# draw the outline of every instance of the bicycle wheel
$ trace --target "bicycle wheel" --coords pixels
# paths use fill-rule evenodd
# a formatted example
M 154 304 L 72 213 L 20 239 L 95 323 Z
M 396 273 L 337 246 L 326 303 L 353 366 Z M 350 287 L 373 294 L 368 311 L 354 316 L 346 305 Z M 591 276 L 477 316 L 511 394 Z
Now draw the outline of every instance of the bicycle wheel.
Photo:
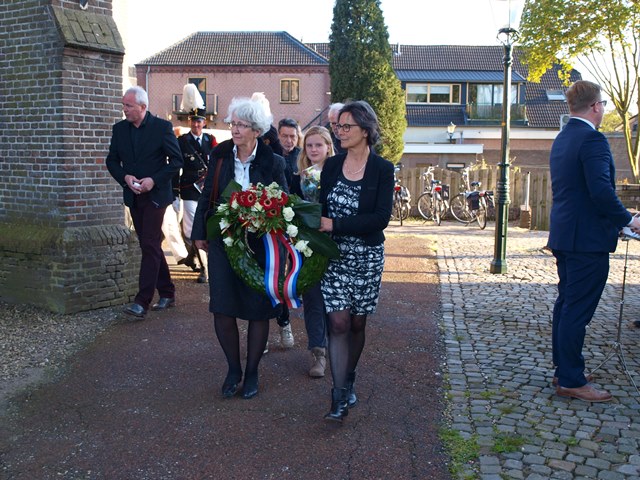
M 406 220 L 407 219 L 408 219 L 410 212 L 410 207 L 408 203 L 404 202 L 402 202 L 402 210 L 401 208 L 402 215 L 402 219 Z
M 395 192 L 393 202 L 391 219 L 394 220 L 398 220 L 400 223 L 401 226 L 403 221 L 402 214 L 402 202 L 399 194 Z
M 481 230 L 485 229 L 487 222 L 487 213 L 486 200 L 481 197 L 480 199 L 479 208 L 476 212 L 476 219 Z
M 418 197 L 417 204 L 418 211 L 422 217 L 426 220 L 432 220 L 432 202 L 433 204 L 431 193 L 425 192 Z
M 441 224 L 441 220 L 442 220 L 441 216 L 442 200 L 437 192 L 436 192 L 433 199 L 433 210 L 432 208 L 433 216 L 433 220 L 439 227 Z
M 450 210 L 453 217 L 459 222 L 464 224 L 468 224 L 476 218 L 468 207 L 465 196 L 462 192 L 454 197 L 451 201 L 450 206 Z

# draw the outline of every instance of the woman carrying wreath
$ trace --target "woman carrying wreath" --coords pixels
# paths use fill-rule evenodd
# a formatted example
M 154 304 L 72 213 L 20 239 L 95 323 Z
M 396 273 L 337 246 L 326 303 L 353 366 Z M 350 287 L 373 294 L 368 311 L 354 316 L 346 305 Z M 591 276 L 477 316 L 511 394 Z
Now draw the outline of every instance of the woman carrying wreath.
M 215 212 L 215 205 L 219 204 L 221 195 L 229 183 L 234 180 L 245 189 L 251 184 L 262 183 L 266 185 L 276 182 L 285 190 L 284 159 L 274 153 L 260 138 L 270 127 L 273 118 L 260 102 L 245 98 L 234 98 L 230 104 L 226 121 L 231 129 L 232 139 L 222 142 L 211 152 L 209 170 L 196 212 L 191 236 L 197 247 L 208 251 L 208 262 L 210 293 L 209 310 L 213 313 L 215 331 L 228 363 L 228 372 L 222 386 L 222 394 L 226 399 L 235 396 L 243 377 L 240 354 L 240 343 L 237 318 L 248 320 L 247 355 L 241 396 L 246 400 L 258 394 L 258 366 L 267 342 L 269 330 L 269 320 L 278 316 L 281 306 L 273 307 L 268 297 L 251 288 L 236 275 L 224 249 L 222 237 L 207 241 L 207 218 Z M 262 241 L 249 234 L 248 243 L 259 264 L 264 267 L 265 253 Z
M 331 260 L 321 283 L 321 288 L 328 316 L 329 354 L 333 384 L 331 410 L 324 418 L 339 422 L 357 402 L 354 387 L 356 368 L 364 347 L 367 315 L 375 313 L 377 305 L 384 262 L 384 230 L 387 226 L 391 215 L 394 183 L 394 168 L 392 163 L 372 152 L 372 148 L 380 138 L 377 116 L 369 104 L 363 101 L 356 101 L 341 107 L 336 127 L 341 144 L 347 151 L 327 159 L 322 170 L 320 189 L 320 202 L 322 206 L 321 231 L 330 232 L 340 251 L 340 258 Z

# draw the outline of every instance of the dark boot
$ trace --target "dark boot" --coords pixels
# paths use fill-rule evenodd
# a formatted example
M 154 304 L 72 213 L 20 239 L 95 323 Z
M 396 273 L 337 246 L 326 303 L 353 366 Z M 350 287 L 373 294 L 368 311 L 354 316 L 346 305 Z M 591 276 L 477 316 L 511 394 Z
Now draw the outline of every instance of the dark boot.
M 343 418 L 348 415 L 347 398 L 347 388 L 332 388 L 332 396 L 331 411 L 323 417 L 327 420 L 342 422 Z
M 354 388 L 354 384 L 356 375 L 355 371 L 348 373 L 346 391 L 347 389 L 347 402 L 348 408 L 352 408 L 357 405 L 358 401 Z

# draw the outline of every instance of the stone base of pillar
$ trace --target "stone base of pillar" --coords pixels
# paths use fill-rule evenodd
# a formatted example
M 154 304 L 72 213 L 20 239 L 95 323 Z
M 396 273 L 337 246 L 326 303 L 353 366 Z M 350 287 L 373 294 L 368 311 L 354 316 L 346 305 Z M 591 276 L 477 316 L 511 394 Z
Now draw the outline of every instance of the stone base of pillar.
M 131 301 L 137 292 L 140 252 L 135 233 L 124 226 L 116 225 L 68 228 L 45 227 L 29 225 L 0 223 L 0 289 L 0 300 L 10 303 L 34 305 L 54 312 L 66 314 L 124 304 Z

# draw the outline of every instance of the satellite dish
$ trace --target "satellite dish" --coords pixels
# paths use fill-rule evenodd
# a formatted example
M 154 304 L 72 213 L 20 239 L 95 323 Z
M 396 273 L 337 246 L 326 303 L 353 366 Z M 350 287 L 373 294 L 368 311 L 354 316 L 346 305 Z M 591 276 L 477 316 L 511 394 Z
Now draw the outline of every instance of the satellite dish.
M 560 131 L 564 130 L 563 129 L 568 123 L 570 119 L 570 115 L 568 114 L 564 114 L 560 116 Z

